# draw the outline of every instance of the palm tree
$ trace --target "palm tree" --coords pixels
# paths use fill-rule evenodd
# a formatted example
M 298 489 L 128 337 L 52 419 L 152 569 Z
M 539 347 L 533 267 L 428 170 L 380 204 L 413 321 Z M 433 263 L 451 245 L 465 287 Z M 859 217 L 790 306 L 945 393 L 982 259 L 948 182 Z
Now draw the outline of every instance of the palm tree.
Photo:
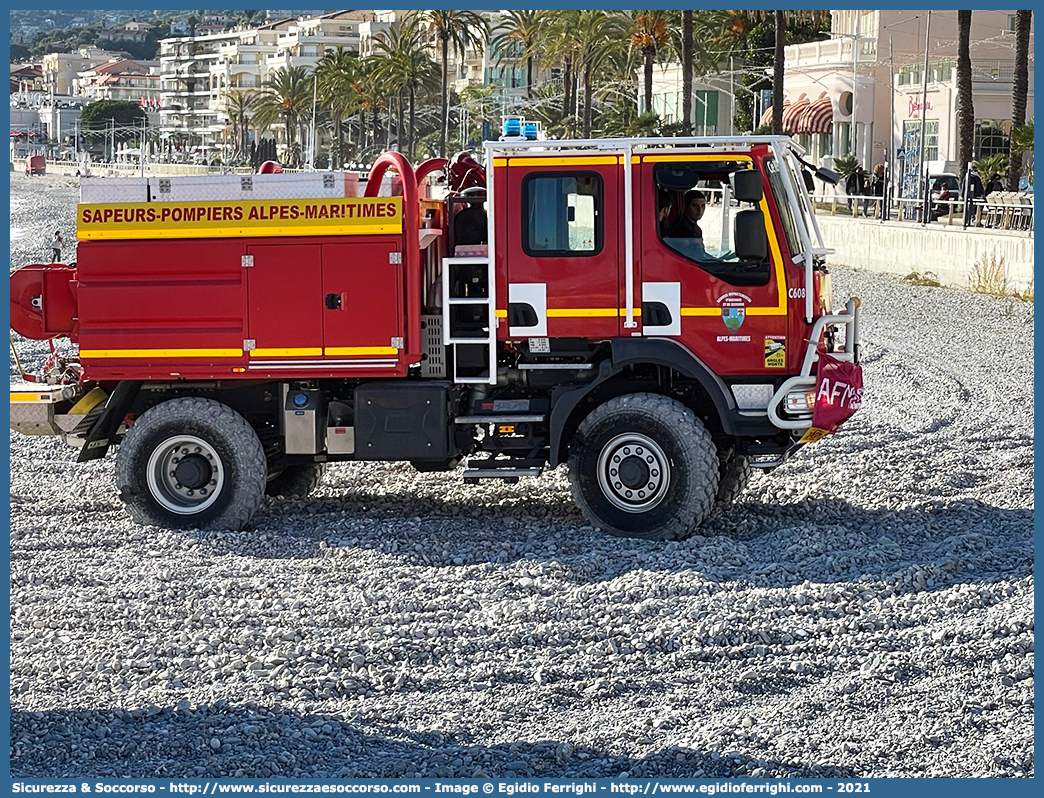
M 409 127 L 402 150 L 408 157 L 413 158 L 413 146 L 416 136 L 416 99 L 418 91 L 434 90 L 439 84 L 439 76 L 436 64 L 430 60 L 422 48 L 420 31 L 417 18 L 408 18 L 400 28 L 391 32 L 387 41 L 377 41 L 377 46 L 386 56 L 377 63 L 376 69 L 388 86 L 394 86 L 398 92 L 408 94 Z M 403 128 L 402 119 L 403 111 L 400 97 L 399 110 L 399 134 L 401 140 Z
M 383 56 L 373 55 L 363 60 L 357 82 L 356 89 L 359 99 L 360 127 L 360 143 L 362 148 L 366 148 L 367 138 L 367 116 L 369 116 L 372 137 L 369 145 L 376 149 L 378 145 L 380 108 L 385 104 L 384 82 L 381 73 L 381 64 Z
M 584 96 L 582 120 L 583 129 L 582 134 L 583 138 L 590 138 L 593 119 L 593 93 L 592 78 L 596 71 L 623 55 L 625 38 L 630 20 L 620 13 L 595 10 L 584 10 L 579 12 L 577 31 L 577 67 L 582 77 Z
M 442 120 L 443 126 L 440 141 L 440 155 L 446 156 L 450 122 L 449 117 L 449 53 L 451 46 L 455 54 L 462 54 L 470 41 L 484 42 L 488 37 L 488 27 L 486 22 L 476 11 L 464 10 L 428 10 L 421 12 L 422 18 L 426 21 L 429 32 L 437 38 L 440 48 L 442 68 Z
M 339 46 L 334 50 L 328 51 L 322 56 L 316 66 L 317 86 L 320 101 L 329 112 L 332 123 L 336 143 L 331 154 L 331 164 L 342 164 L 345 156 L 342 121 L 350 115 L 358 105 L 358 95 L 357 90 L 360 62 L 356 54 Z
M 508 10 L 491 31 L 491 53 L 498 63 L 508 62 L 517 66 L 524 62 L 526 69 L 526 100 L 532 99 L 534 64 L 547 23 L 546 12 L 534 10 Z
M 630 43 L 643 57 L 644 78 L 643 113 L 652 112 L 653 67 L 657 56 L 671 42 L 666 13 L 662 11 L 643 10 L 634 13 L 630 38 Z
M 693 53 L 693 10 L 682 10 L 681 40 L 682 92 L 683 93 L 681 114 L 682 120 L 681 132 L 684 137 L 692 134 L 692 102 L 694 62 Z
M 773 114 L 772 119 L 772 134 L 781 135 L 783 130 L 784 74 L 785 55 L 784 51 L 786 32 L 786 10 L 774 10 L 775 29 L 774 64 L 772 99 Z
M 1013 84 L 1013 100 L 1012 121 L 1013 131 L 1025 125 L 1028 88 L 1028 56 L 1032 10 L 1017 10 L 1015 29 L 1015 64 Z M 1011 147 L 1008 175 L 1008 191 L 1018 191 L 1023 159 L 1022 152 Z
M 237 90 L 229 91 L 226 95 L 226 112 L 229 118 L 236 156 L 243 158 L 247 157 L 247 145 L 252 111 L 256 102 L 256 94 L 252 91 Z
M 577 102 L 575 87 L 579 45 L 578 41 L 580 10 L 561 10 L 553 13 L 547 29 L 547 42 L 545 46 L 545 54 L 548 59 L 562 63 L 563 84 L 561 116 L 562 136 L 569 138 L 576 135 L 576 127 L 575 123 Z
M 285 160 L 292 165 L 297 165 L 301 156 L 297 145 L 297 136 L 301 122 L 312 108 L 312 78 L 304 66 L 288 66 L 276 70 L 264 83 L 258 96 L 254 118 L 261 126 L 268 127 L 281 118 L 285 126 L 286 146 Z
M 1011 149 L 1017 153 L 1030 152 L 1034 152 L 1034 124 L 1032 120 L 1030 122 L 1021 126 L 1012 129 L 1010 140 L 1011 144 Z
M 959 169 L 962 180 L 973 157 L 974 135 L 974 116 L 970 51 L 971 10 L 957 10 L 958 28 L 958 56 L 956 77 L 957 89 Z

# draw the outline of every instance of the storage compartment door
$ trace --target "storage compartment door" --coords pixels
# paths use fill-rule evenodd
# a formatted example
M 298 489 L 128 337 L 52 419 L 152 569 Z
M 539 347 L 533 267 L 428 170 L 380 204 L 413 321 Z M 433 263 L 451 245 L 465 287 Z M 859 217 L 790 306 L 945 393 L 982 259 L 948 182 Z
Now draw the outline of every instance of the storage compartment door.
M 403 314 L 402 267 L 397 241 L 324 244 L 322 248 L 322 281 L 324 354 L 327 361 L 336 360 L 376 367 L 396 364 L 402 344 Z
M 267 360 L 283 363 L 304 359 L 318 360 L 322 354 L 322 328 L 323 312 L 321 248 L 317 245 L 250 246 L 247 251 L 254 261 L 246 270 L 249 302 L 249 338 L 253 339 L 255 348 L 250 354 L 252 364 Z

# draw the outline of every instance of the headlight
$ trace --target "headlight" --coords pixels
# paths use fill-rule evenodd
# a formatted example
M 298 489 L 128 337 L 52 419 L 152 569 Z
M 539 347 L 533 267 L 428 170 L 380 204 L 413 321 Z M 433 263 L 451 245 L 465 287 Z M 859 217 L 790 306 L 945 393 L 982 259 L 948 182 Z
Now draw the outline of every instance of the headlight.
M 808 388 L 790 392 L 786 395 L 785 406 L 787 412 L 793 414 L 811 413 L 815 405 L 816 393 L 814 388 Z
M 819 289 L 819 301 L 822 312 L 826 315 L 833 314 L 832 285 L 832 279 L 829 272 L 820 274 Z

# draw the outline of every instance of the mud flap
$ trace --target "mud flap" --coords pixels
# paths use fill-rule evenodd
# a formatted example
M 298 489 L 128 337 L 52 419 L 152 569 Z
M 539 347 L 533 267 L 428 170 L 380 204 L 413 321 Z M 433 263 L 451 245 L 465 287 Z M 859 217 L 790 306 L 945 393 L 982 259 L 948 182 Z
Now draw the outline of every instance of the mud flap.
M 77 458 L 77 462 L 85 462 L 103 458 L 114 441 L 116 433 L 125 416 L 141 387 L 142 381 L 125 380 L 120 382 L 106 402 L 103 413 L 90 430 Z

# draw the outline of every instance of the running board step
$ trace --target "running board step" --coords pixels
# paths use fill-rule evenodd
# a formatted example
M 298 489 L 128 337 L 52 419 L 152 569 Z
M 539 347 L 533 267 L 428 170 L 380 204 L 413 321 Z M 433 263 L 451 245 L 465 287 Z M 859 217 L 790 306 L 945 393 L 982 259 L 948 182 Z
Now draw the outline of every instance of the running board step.
M 777 467 L 783 463 L 786 459 L 781 455 L 749 455 L 748 462 L 751 468 L 758 469 L 772 469 Z
M 482 479 L 502 479 L 514 483 L 521 477 L 536 477 L 542 473 L 542 468 L 538 467 L 506 468 L 466 468 L 462 474 L 466 483 L 474 483 Z
M 552 362 L 550 363 L 528 362 L 518 363 L 519 370 L 593 370 L 594 364 L 585 362 L 579 363 Z
M 507 423 L 539 423 L 546 420 L 546 415 L 504 415 L 477 415 L 459 416 L 454 419 L 454 423 L 459 424 Z

